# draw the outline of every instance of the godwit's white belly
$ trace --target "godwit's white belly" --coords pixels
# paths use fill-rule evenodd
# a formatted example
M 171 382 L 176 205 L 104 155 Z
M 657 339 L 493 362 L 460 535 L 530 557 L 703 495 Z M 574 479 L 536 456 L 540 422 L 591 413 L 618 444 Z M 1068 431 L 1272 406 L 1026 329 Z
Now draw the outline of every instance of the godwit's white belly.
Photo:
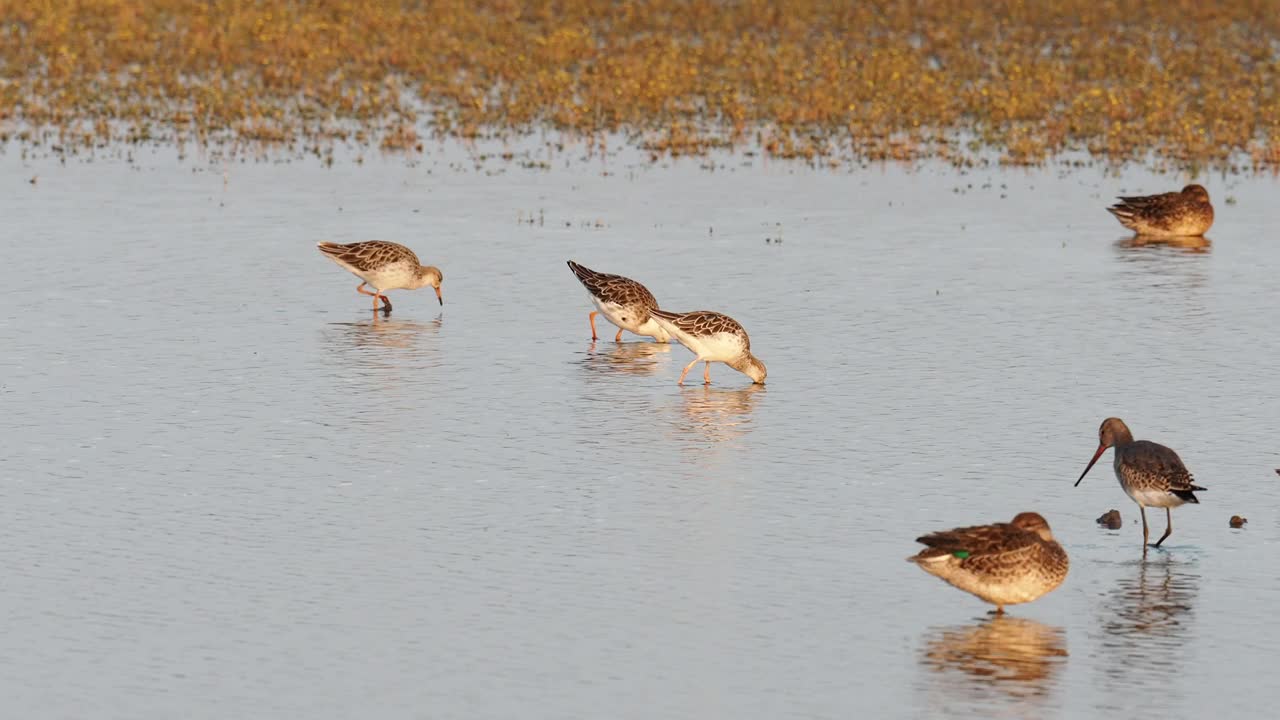
M 1186 502 L 1169 491 L 1150 489 L 1132 489 L 1126 488 L 1126 492 L 1139 506 L 1148 507 L 1173 508 L 1184 504 Z

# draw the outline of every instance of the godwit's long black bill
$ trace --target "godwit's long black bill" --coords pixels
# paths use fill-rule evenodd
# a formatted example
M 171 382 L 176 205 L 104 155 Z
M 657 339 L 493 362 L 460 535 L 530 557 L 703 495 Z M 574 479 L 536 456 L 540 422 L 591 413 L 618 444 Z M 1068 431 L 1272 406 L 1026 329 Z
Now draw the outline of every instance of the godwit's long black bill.
M 1077 487 L 1083 479 L 1102 455 L 1108 448 L 1104 445 L 1100 446 L 1075 484 Z

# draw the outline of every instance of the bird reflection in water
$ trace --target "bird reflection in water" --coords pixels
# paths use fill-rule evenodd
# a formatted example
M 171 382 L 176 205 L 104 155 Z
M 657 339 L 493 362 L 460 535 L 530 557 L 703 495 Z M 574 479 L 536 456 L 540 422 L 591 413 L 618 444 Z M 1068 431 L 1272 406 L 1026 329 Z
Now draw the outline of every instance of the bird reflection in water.
M 1140 251 L 1167 250 L 1180 254 L 1208 254 L 1212 248 L 1212 241 L 1204 237 L 1167 237 L 1169 238 L 1136 236 L 1124 238 L 1116 242 L 1116 247 L 1123 251 Z
M 1125 564 L 1112 589 L 1105 595 L 1099 611 L 1098 625 L 1103 633 L 1096 667 L 1102 676 L 1101 681 L 1108 690 L 1128 695 L 1144 687 L 1159 688 L 1162 701 L 1169 701 L 1171 708 L 1179 707 L 1176 698 L 1178 683 L 1168 684 L 1168 677 L 1176 677 L 1183 671 L 1180 666 L 1185 655 L 1184 647 L 1193 633 L 1187 624 L 1193 617 L 1192 610 L 1201 579 L 1168 553 L 1160 553 L 1148 559 Z
M 415 360 L 425 360 L 435 353 L 434 344 L 422 343 L 423 339 L 437 333 L 442 325 L 442 315 L 426 322 L 409 319 L 395 319 L 373 312 L 371 319 L 346 323 L 332 323 L 326 333 L 328 344 L 340 354 L 349 355 L 352 363 L 403 367 L 407 361 L 416 366 Z
M 1132 292 L 1145 293 L 1151 288 L 1172 290 L 1177 292 L 1161 302 L 1170 304 L 1166 311 L 1171 311 L 1189 321 L 1202 324 L 1212 319 L 1207 310 L 1203 299 L 1195 292 L 1207 288 L 1209 281 L 1207 259 L 1212 247 L 1212 241 L 1202 237 L 1162 238 L 1129 237 L 1116 241 L 1115 247 L 1119 260 L 1127 266 L 1122 269 L 1126 284 Z M 1143 294 L 1143 302 L 1152 302 L 1152 298 Z M 1142 276 L 1131 273 L 1133 269 L 1142 270 Z
M 663 361 L 671 352 L 671 345 L 667 343 L 647 342 L 610 342 L 602 343 L 591 342 L 581 363 L 584 368 L 595 373 L 615 374 L 619 373 L 636 376 L 649 376 L 669 367 L 669 362 Z
M 1026 715 L 1027 706 L 1040 706 L 1048 702 L 1068 655 L 1063 630 L 1027 619 L 1005 615 L 991 617 L 972 625 L 937 628 L 931 630 L 920 661 L 922 668 L 928 671 L 925 676 L 930 702 L 954 711 L 956 704 L 985 708 L 987 717 L 1005 716 L 1010 713 L 990 712 L 992 703 L 1017 702 L 1016 716 Z
M 764 385 L 753 384 L 737 388 L 719 388 L 712 386 L 693 386 L 682 389 L 679 394 L 682 405 L 682 416 L 674 425 L 684 434 L 692 434 L 711 442 L 722 442 L 742 437 L 751 430 L 751 415 L 755 404 L 766 390 Z

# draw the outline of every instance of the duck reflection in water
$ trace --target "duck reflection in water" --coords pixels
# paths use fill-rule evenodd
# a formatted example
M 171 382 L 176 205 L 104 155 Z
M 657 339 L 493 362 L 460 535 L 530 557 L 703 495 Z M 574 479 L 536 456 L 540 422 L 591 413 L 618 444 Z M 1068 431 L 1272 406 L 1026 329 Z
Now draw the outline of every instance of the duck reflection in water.
M 671 345 L 664 343 L 636 342 L 596 344 L 593 340 L 590 344 L 581 364 L 585 369 L 594 373 L 604 373 L 611 374 L 620 373 L 636 376 L 644 376 L 653 375 L 667 368 L 668 363 L 663 359 L 671 354 Z
M 972 625 L 935 628 L 930 631 L 920 660 L 921 668 L 929 671 L 925 676 L 931 705 L 940 704 L 953 712 L 957 703 L 986 708 L 986 717 L 1004 716 L 1008 713 L 991 711 L 990 702 L 1016 700 L 1020 709 L 1015 715 L 1025 715 L 1024 703 L 1044 704 L 1049 698 L 1068 656 L 1063 629 L 1024 618 L 997 615 Z
M 1116 247 L 1123 251 L 1148 251 L 1166 249 L 1181 254 L 1208 254 L 1212 248 L 1212 240 L 1202 237 L 1173 237 L 1163 238 L 1136 236 L 1121 239 L 1116 242 Z
M 1118 260 L 1124 265 L 1125 281 L 1136 292 L 1145 292 L 1152 288 L 1174 290 L 1178 292 L 1167 300 L 1176 309 L 1183 308 L 1188 318 L 1204 322 L 1208 320 L 1203 300 L 1199 295 L 1187 293 L 1205 289 L 1209 282 L 1209 267 L 1206 263 L 1212 248 L 1212 241 L 1200 237 L 1166 238 L 1131 237 L 1119 240 L 1114 245 Z M 1151 298 L 1143 295 L 1144 302 L 1152 302 Z M 1135 274 L 1134 270 L 1141 271 L 1141 275 Z

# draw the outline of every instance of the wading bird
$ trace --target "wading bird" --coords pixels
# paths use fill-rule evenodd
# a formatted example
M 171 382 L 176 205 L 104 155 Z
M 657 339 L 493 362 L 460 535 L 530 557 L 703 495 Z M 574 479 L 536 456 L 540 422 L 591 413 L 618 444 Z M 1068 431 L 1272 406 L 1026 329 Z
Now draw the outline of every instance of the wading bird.
M 385 241 L 369 241 L 346 244 L 323 242 L 317 243 L 320 252 L 364 281 L 356 288 L 359 293 L 373 296 L 373 310 L 379 310 L 379 298 L 385 303 L 381 309 L 388 313 L 393 309 L 390 302 L 383 292 L 394 289 L 417 289 L 429 285 L 435 289 L 439 303 L 443 304 L 441 290 L 442 272 L 434 266 L 422 266 L 414 253 L 403 245 Z M 366 283 L 374 288 L 374 293 L 364 289 Z
M 1112 417 L 1104 420 L 1099 430 L 1099 447 L 1075 485 L 1078 486 L 1084 477 L 1108 448 L 1114 447 L 1114 470 L 1122 489 L 1139 505 L 1143 523 L 1144 550 L 1149 541 L 1149 531 L 1144 507 L 1161 507 L 1167 510 L 1167 529 L 1155 544 L 1157 548 L 1172 533 L 1171 509 L 1186 503 L 1199 503 L 1193 492 L 1207 490 L 1192 483 L 1192 476 L 1176 453 L 1168 447 L 1149 441 L 1135 441 L 1130 430 L 1121 419 Z

